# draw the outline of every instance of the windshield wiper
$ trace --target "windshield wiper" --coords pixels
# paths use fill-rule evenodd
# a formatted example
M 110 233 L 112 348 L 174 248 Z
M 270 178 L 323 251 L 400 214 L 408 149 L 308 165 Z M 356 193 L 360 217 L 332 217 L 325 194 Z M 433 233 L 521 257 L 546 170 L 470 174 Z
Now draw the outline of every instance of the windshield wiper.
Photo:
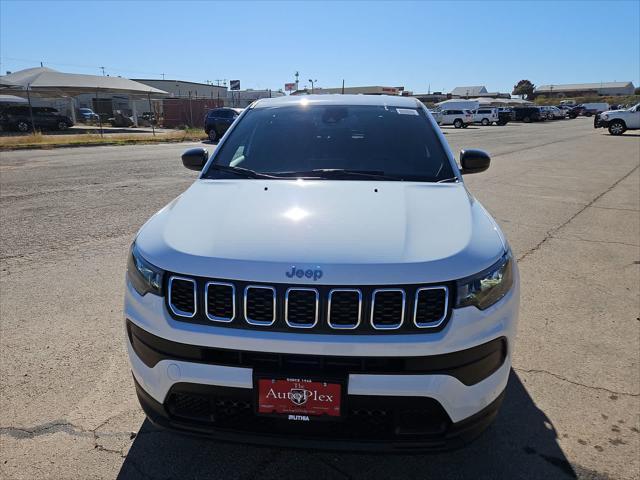
M 275 175 L 282 176 L 294 176 L 308 178 L 338 178 L 361 177 L 373 179 L 398 180 L 405 180 L 401 177 L 386 174 L 382 171 L 341 169 L 312 169 L 314 170 L 301 171 L 271 172 Z
M 441 183 L 456 182 L 459 180 L 458 177 L 450 177 L 452 178 L 443 179 L 436 182 L 437 183 Z
M 231 173 L 246 178 L 266 178 L 270 179 L 277 178 L 279 177 L 258 172 L 248 169 L 240 167 L 227 166 L 216 164 L 212 164 L 209 168 L 214 170 Z

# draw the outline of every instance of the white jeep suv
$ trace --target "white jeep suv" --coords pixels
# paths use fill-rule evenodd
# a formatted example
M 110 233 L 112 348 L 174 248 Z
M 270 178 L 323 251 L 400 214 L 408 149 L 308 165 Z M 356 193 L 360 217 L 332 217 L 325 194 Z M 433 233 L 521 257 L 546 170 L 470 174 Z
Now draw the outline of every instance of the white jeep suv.
M 259 100 L 241 114 L 210 157 L 202 147 L 185 152 L 183 165 L 202 172 L 190 188 L 153 216 L 138 232 L 129 255 L 124 311 L 127 345 L 138 397 L 150 420 L 172 430 L 202 434 L 223 440 L 335 449 L 396 450 L 453 446 L 477 436 L 495 417 L 508 381 L 518 316 L 519 276 L 510 248 L 496 222 L 464 186 L 463 175 L 487 170 L 490 159 L 482 150 L 462 150 L 459 168 L 439 128 L 421 102 L 407 97 L 343 95 L 322 95 Z
M 474 122 L 474 118 L 473 114 L 470 110 L 462 109 L 441 109 L 437 120 L 439 125 L 453 125 L 457 129 L 462 128 L 466 128 Z

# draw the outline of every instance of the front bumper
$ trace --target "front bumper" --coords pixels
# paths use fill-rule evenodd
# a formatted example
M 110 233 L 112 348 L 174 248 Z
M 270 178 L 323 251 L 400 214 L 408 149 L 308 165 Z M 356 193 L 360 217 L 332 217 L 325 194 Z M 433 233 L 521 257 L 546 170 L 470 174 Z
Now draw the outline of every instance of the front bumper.
M 519 307 L 519 281 L 516 274 L 512 290 L 495 305 L 483 311 L 471 307 L 455 309 L 444 329 L 437 332 L 413 334 L 354 335 L 305 334 L 234 329 L 176 321 L 167 313 L 163 299 L 151 294 L 141 297 L 127 284 L 125 300 L 125 316 L 127 320 L 127 347 L 141 403 L 150 419 L 160 425 L 184 432 L 189 431 L 223 439 L 287 445 L 304 445 L 320 448 L 391 449 L 446 448 L 468 440 L 481 432 L 495 416 L 508 381 Z M 290 371 L 321 378 L 330 368 L 345 381 L 345 422 L 292 422 L 255 415 L 254 377 L 267 371 L 287 375 Z M 369 418 L 373 412 L 384 412 L 383 434 L 370 436 L 371 424 L 360 430 L 360 417 L 350 419 L 360 411 L 377 429 L 380 418 Z M 232 425 L 210 420 L 221 419 L 218 404 L 234 407 L 223 411 L 240 422 Z M 407 416 L 427 420 L 406 423 Z M 192 411 L 176 409 L 176 404 L 196 409 Z M 417 422 L 416 429 L 407 428 Z
M 231 388 L 210 387 L 199 385 L 177 384 L 174 393 L 165 404 L 158 402 L 144 390 L 134 378 L 138 399 L 146 415 L 153 424 L 179 433 L 202 436 L 216 440 L 269 446 L 334 450 L 406 452 L 443 450 L 462 446 L 480 435 L 494 421 L 504 397 L 504 390 L 487 406 L 467 419 L 454 423 L 443 415 L 441 407 L 427 398 L 421 405 L 416 405 L 416 398 L 398 397 L 394 401 L 384 398 L 384 408 L 371 402 L 371 397 L 350 396 L 353 413 L 341 423 L 327 422 L 301 423 L 265 417 L 256 418 L 252 411 L 250 391 Z M 200 413 L 201 418 L 187 415 L 178 416 L 174 413 L 186 405 Z M 215 425 L 222 411 L 223 419 L 220 425 Z

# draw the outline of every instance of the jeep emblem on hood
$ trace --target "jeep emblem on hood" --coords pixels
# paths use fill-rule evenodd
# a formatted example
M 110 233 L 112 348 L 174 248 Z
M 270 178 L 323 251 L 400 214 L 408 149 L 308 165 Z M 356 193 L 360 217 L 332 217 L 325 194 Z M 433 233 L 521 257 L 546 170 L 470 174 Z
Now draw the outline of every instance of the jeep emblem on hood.
M 314 270 L 310 269 L 299 269 L 295 267 L 297 266 L 292 266 L 290 271 L 285 272 L 285 275 L 289 278 L 295 278 L 293 277 L 301 278 L 305 277 L 309 279 L 313 279 L 315 281 L 319 280 L 323 275 L 323 271 L 318 268 Z

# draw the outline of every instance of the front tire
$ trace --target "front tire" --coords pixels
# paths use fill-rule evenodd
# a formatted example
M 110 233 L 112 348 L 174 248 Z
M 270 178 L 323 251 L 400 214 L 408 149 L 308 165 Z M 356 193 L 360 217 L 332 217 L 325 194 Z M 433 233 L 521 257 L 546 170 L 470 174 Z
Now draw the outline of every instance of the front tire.
M 483 126 L 487 126 L 491 123 L 490 122 L 487 118 L 483 118 L 481 122 L 481 123 Z
M 19 121 L 16 125 L 18 131 L 25 133 L 31 130 L 29 123 L 25 121 Z
M 612 135 L 618 136 L 623 134 L 626 130 L 626 126 L 624 122 L 620 120 L 615 120 L 610 123 L 610 124 L 608 128 L 609 133 Z
M 531 118 L 529 116 L 525 116 L 523 119 L 524 124 L 525 123 L 529 123 L 531 122 Z
M 214 130 L 216 129 L 211 129 L 208 134 L 208 137 L 211 142 L 215 142 L 217 140 L 218 136 L 216 131 Z
M 63 131 L 68 129 L 69 127 L 69 126 L 66 121 L 61 121 L 57 124 L 58 130 L 59 130 Z
M 462 120 L 458 119 L 456 119 L 455 121 L 454 119 L 453 126 L 457 129 L 462 128 L 463 124 Z

